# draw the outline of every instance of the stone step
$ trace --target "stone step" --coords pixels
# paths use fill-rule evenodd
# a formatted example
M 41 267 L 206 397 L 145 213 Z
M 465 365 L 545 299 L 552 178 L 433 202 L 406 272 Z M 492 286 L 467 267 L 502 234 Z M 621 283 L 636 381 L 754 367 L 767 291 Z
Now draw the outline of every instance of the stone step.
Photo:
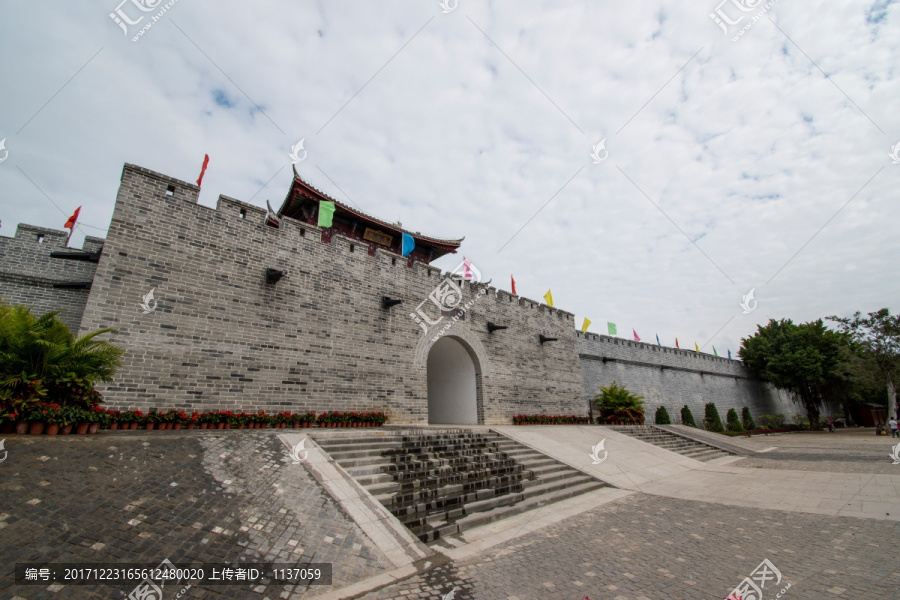
M 319 446 L 416 535 L 426 543 L 457 534 L 470 527 L 601 487 L 606 484 L 498 433 L 474 430 L 424 431 L 414 433 L 381 431 L 378 436 L 359 435 L 318 440 Z
M 556 502 L 602 488 L 606 486 L 603 482 L 590 478 L 584 482 L 574 484 L 558 490 L 552 494 L 542 494 L 533 496 L 515 504 L 500 506 L 484 511 L 472 513 L 458 520 L 457 524 L 461 532 L 468 529 L 493 522 Z
M 637 439 L 700 461 L 706 461 L 721 457 L 733 455 L 731 453 L 702 442 L 681 436 L 672 432 L 646 426 L 611 426 L 614 430 L 631 436 Z

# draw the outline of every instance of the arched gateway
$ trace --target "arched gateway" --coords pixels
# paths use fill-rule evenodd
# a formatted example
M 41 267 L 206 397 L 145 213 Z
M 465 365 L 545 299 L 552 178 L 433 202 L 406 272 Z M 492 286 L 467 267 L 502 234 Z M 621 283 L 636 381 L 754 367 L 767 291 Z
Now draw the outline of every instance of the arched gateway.
M 427 365 L 428 414 L 430 424 L 475 424 L 479 423 L 477 405 L 477 370 L 472 358 L 463 344 L 451 337 L 441 337 L 431 348 L 428 354 Z
M 422 337 L 416 349 L 414 364 L 426 368 L 428 419 L 430 424 L 483 424 L 485 420 L 484 381 L 490 370 L 485 350 L 478 339 L 463 322 L 455 322 L 448 333 L 435 340 L 433 334 L 439 330 L 436 325 L 431 333 Z

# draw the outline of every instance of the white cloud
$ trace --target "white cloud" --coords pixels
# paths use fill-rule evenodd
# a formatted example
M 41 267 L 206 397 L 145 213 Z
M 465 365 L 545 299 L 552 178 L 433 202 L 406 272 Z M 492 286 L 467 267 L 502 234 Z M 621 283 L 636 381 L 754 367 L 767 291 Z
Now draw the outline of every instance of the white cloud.
M 110 220 L 122 164 L 129 161 L 182 179 L 196 179 L 204 152 L 212 156 L 200 203 L 213 206 L 219 194 L 279 205 L 290 181 L 289 147 L 305 136 L 308 159 L 298 166 L 304 177 L 341 199 L 344 192 L 366 212 L 437 237 L 467 236 L 462 251 L 503 288 L 513 272 L 520 293 L 538 299 L 551 287 L 557 306 L 591 318 L 595 332 L 614 320 L 625 337 L 633 327 L 646 340 L 713 343 L 722 355 L 769 317 L 803 319 L 896 305 L 897 211 L 892 197 L 900 172 L 886 154 L 900 138 L 898 63 L 900 41 L 884 34 L 900 16 L 897 3 L 778 3 L 736 44 L 707 17 L 716 5 L 647 1 L 623 4 L 526 2 L 475 3 L 462 0 L 454 12 L 442 15 L 438 2 L 328 3 L 179 2 L 135 44 L 108 17 L 115 3 L 53 6 L 35 15 L 33 7 L 5 6 L 0 10 L 3 94 L 0 98 L 0 139 L 6 136 L 11 158 L 0 166 L 0 218 L 7 236 L 18 222 L 57 227 L 80 204 L 84 223 L 105 227 Z M 611 157 L 601 165 L 591 163 L 590 147 L 605 136 Z M 740 297 L 755 286 L 760 308 L 742 316 Z M 56 210 L 21 172 L 27 173 L 62 209 Z M 498 254 L 498 250 L 546 203 L 546 207 Z M 60 91 L 20 133 L 16 133 L 56 91 Z M 439 263 L 452 268 L 455 256 Z

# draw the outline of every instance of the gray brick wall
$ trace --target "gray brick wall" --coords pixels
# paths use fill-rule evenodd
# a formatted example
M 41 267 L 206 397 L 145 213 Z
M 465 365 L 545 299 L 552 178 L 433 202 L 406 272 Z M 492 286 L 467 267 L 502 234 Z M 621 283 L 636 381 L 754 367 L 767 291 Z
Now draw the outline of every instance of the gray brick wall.
M 285 218 L 280 230 L 264 226 L 264 210 L 221 195 L 215 210 L 197 204 L 198 187 L 133 165 L 126 165 L 103 253 L 82 323 L 82 331 L 111 326 L 119 331 L 109 337 L 126 349 L 125 363 L 114 383 L 101 389 L 109 404 L 117 407 L 254 410 L 384 410 L 394 423 L 427 423 L 427 378 L 424 357 L 439 323 L 426 337 L 409 315 L 445 276 L 438 269 L 419 264 L 410 269 L 403 258 L 383 251 L 369 257 L 364 246 L 337 235 L 324 244 L 320 229 Z M 448 334 L 464 341 L 478 361 L 481 421 L 491 424 L 509 423 L 512 414 L 536 412 L 586 414 L 577 353 L 573 315 L 488 287 L 484 296 L 467 284 L 464 301 L 478 298 L 464 319 L 453 324 Z M 155 311 L 144 315 L 138 304 L 152 287 L 159 304 Z M 266 267 L 285 271 L 284 279 L 273 285 L 264 283 Z M 383 295 L 404 300 L 389 310 L 380 308 Z M 488 320 L 510 328 L 488 334 Z M 538 334 L 560 339 L 541 346 Z
M 645 414 L 648 422 L 652 423 L 658 406 L 665 406 L 674 423 L 679 423 L 681 406 L 688 405 L 698 423 L 703 419 L 705 403 L 714 402 L 724 421 L 728 408 L 734 408 L 740 413 L 743 406 L 748 406 L 755 417 L 761 414 L 780 414 L 791 415 L 804 412 L 799 404 L 794 404 L 785 393 L 753 377 L 741 361 L 718 357 L 693 351 L 670 348 L 608 336 L 577 332 L 577 343 L 582 368 L 585 400 L 590 400 L 598 393 L 600 386 L 607 386 L 614 381 L 635 393 L 645 397 Z
M 131 165 L 125 166 L 107 239 L 86 238 L 84 250 L 104 249 L 99 264 L 49 258 L 50 252 L 63 249 L 66 232 L 20 224 L 14 238 L 0 237 L 0 292 L 8 302 L 29 304 L 38 313 L 59 309 L 65 322 L 81 333 L 110 326 L 118 331 L 108 337 L 126 350 L 124 365 L 113 383 L 100 388 L 111 407 L 150 409 L 312 410 L 385 411 L 394 423 L 427 424 L 427 352 L 449 318 L 423 332 L 409 315 L 448 274 L 419 263 L 410 269 L 403 258 L 379 250 L 373 258 L 360 243 L 337 235 L 326 243 L 319 228 L 285 218 L 279 230 L 264 225 L 265 210 L 221 195 L 215 209 L 198 205 L 198 186 Z M 752 377 L 739 361 L 576 331 L 573 314 L 485 285 L 465 284 L 463 302 L 474 302 L 464 319 L 452 323 L 446 334 L 465 344 L 478 369 L 479 421 L 489 424 L 508 424 L 513 414 L 585 414 L 598 387 L 615 381 L 646 397 L 648 418 L 663 404 L 677 422 L 680 406 L 687 404 L 699 420 L 706 402 L 715 401 L 723 417 L 728 408 L 749 406 L 753 414 L 802 412 L 783 393 Z M 91 291 L 54 289 L 53 282 L 94 279 Z M 144 315 L 139 303 L 152 288 L 158 303 L 154 311 Z M 266 267 L 286 272 L 276 284 L 265 283 Z M 404 300 L 389 310 L 381 308 L 382 295 Z M 509 327 L 489 334 L 487 322 Z M 540 334 L 558 340 L 539 344 Z
M 56 251 L 78 251 L 78 248 L 64 248 L 68 232 L 23 224 L 17 227 L 14 238 L 0 236 L 0 297 L 10 304 L 24 304 L 29 306 L 35 314 L 41 315 L 51 311 L 60 311 L 60 317 L 74 333 L 78 332 L 88 295 L 88 290 L 53 288 L 54 283 L 92 280 L 97 267 L 96 263 L 50 258 L 50 253 Z M 103 247 L 104 239 L 87 236 L 83 245 L 84 250 L 93 252 Z

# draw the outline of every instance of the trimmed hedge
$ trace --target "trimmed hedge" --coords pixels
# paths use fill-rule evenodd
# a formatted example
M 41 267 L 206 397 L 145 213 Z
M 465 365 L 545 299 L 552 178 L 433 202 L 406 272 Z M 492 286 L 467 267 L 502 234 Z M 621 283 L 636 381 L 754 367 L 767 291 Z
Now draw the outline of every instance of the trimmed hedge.
M 667 425 L 671 424 L 671 420 L 666 408 L 663 406 L 657 407 L 655 418 L 655 424 L 660 425 Z

